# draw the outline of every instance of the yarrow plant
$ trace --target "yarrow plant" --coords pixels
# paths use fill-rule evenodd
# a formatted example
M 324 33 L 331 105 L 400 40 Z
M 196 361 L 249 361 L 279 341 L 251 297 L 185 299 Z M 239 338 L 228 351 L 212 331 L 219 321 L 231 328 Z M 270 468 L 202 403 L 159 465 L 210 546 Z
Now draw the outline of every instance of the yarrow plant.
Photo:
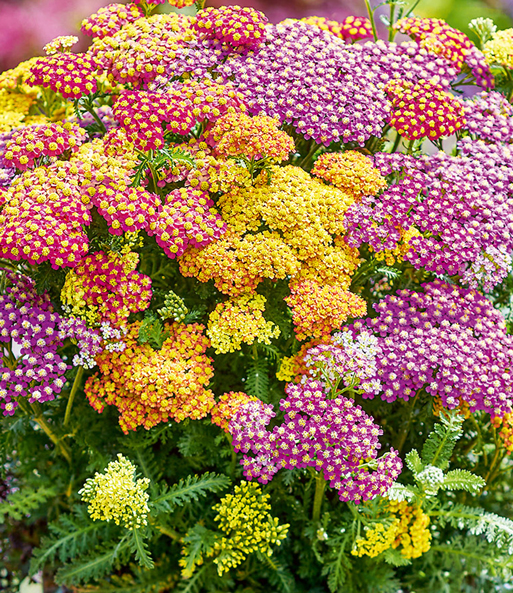
M 91 46 L 78 54 L 73 34 L 54 38 L 33 58 L 0 75 L 0 565 L 0 588 L 16 592 L 15 580 L 42 573 L 48 591 L 227 593 L 231 592 L 330 593 L 497 591 L 508 588 L 513 570 L 513 495 L 510 485 L 513 445 L 513 35 L 486 18 L 473 19 L 467 36 L 442 20 L 420 16 L 400 2 L 365 1 L 368 13 L 335 20 L 315 15 L 273 23 L 256 7 L 208 6 L 201 0 L 132 0 L 100 7 L 80 25 Z M 378 7 L 387 30 L 383 40 L 375 19 Z

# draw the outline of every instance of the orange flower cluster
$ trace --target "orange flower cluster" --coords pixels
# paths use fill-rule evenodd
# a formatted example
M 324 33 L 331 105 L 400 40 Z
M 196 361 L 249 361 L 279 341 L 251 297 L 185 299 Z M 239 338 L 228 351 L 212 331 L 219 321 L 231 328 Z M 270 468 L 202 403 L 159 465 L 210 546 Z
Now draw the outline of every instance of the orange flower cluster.
M 357 151 L 350 150 L 343 153 L 324 153 L 317 160 L 311 172 L 314 175 L 321 178 L 358 199 L 364 196 L 372 196 L 386 187 L 386 181 L 372 162 L 372 159 Z
M 256 161 L 266 158 L 275 162 L 280 162 L 287 159 L 289 155 L 295 148 L 294 141 L 286 132 L 279 130 L 280 121 L 267 116 L 257 116 L 251 117 L 241 112 L 228 113 L 217 120 L 211 132 L 212 137 L 215 142 L 215 154 L 224 158 L 231 157 L 243 157 L 249 161 Z
M 432 140 L 452 135 L 465 124 L 464 107 L 461 101 L 438 85 L 426 80 L 422 80 L 416 83 L 392 81 L 388 84 L 386 89 L 392 105 L 392 115 L 389 123 L 402 136 L 408 140 L 414 140 L 426 137 Z
M 212 423 L 220 427 L 224 432 L 229 433 L 228 427 L 231 420 L 242 405 L 252 401 L 258 401 L 257 397 L 249 395 L 243 392 L 229 392 L 220 396 L 219 400 L 211 411 L 211 419 Z
M 140 426 L 149 429 L 161 422 L 172 420 L 179 422 L 187 418 L 198 419 L 205 417 L 215 404 L 212 392 L 206 387 L 214 373 L 211 359 L 205 353 L 210 341 L 203 333 L 204 325 L 165 324 L 165 329 L 170 335 L 164 342 L 161 350 L 154 350 L 147 344 L 138 344 L 140 321 L 130 325 L 125 340 L 126 347 L 122 352 L 104 352 L 96 359 L 100 371 L 86 381 L 85 391 L 91 406 L 101 414 L 107 404 L 116 406 L 120 413 L 119 423 L 125 433 Z
M 132 312 L 144 311 L 148 307 L 152 297 L 151 282 L 150 278 L 136 271 L 139 260 L 139 254 L 125 250 L 121 253 L 99 251 L 89 255 L 79 262 L 78 266 L 68 272 L 61 294 L 62 303 L 68 306 L 73 315 L 87 319 L 89 323 L 96 324 L 108 322 L 115 327 L 124 324 Z
M 492 417 L 492 423 L 494 427 L 498 429 L 500 428 L 499 437 L 503 444 L 508 454 L 511 454 L 513 451 L 513 414 L 505 413 L 502 417 L 498 416 Z
M 364 316 L 367 310 L 366 301 L 359 296 L 346 290 L 340 285 L 322 285 L 314 281 L 308 280 L 290 284 L 291 295 L 285 298 L 292 311 L 297 340 L 302 340 L 312 337 L 318 338 L 339 329 L 347 319 Z

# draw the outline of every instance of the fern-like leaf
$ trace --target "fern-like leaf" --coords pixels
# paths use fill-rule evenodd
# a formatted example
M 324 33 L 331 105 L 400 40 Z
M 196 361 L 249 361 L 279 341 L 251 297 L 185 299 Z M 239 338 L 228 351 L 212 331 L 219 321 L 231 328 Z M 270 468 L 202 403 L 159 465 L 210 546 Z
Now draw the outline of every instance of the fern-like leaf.
M 405 461 L 407 466 L 412 472 L 415 475 L 421 472 L 425 468 L 422 462 L 419 454 L 417 450 L 413 448 L 405 457 Z
M 440 415 L 441 422 L 436 424 L 433 430 L 429 435 L 424 444 L 422 452 L 422 462 L 426 465 L 432 465 L 444 469 L 448 466 L 449 460 L 456 443 L 462 435 L 462 429 L 463 417 L 459 414 L 455 412 L 442 412 Z
M 130 548 L 130 541 L 127 535 L 122 540 L 108 546 L 97 548 L 87 556 L 65 566 L 58 571 L 55 578 L 56 583 L 68 586 L 75 585 L 92 580 L 97 580 L 109 573 L 114 567 L 118 567 L 122 561 L 127 559 L 127 554 Z
M 130 550 L 135 554 L 136 559 L 139 563 L 139 565 L 147 569 L 153 569 L 155 565 L 149 554 L 146 543 L 141 529 L 135 528 L 131 530 Z
M 330 551 L 326 559 L 325 564 L 322 570 L 322 575 L 327 577 L 327 583 L 329 588 L 332 593 L 343 593 L 345 584 L 352 568 L 351 562 L 346 552 L 346 546 L 347 538 L 337 538 L 327 541 L 330 547 Z
M 183 556 L 180 560 L 179 563 L 182 568 L 182 574 L 183 578 L 190 578 L 197 567 L 203 563 L 203 558 L 211 553 L 217 537 L 216 533 L 197 523 L 187 534 L 183 539 L 184 545 L 183 551 Z
M 56 491 L 53 487 L 43 486 L 36 488 L 25 486 L 24 488 L 14 492 L 4 502 L 0 503 L 0 524 L 4 523 L 6 515 L 16 521 L 21 520 L 24 516 L 29 514 L 42 505 L 49 499 L 56 495 Z
M 270 584 L 273 586 L 273 590 L 281 591 L 283 593 L 294 593 L 294 577 L 283 565 L 274 558 L 259 552 L 257 555 L 258 559 L 270 568 L 269 577 Z
M 396 482 L 389 489 L 386 494 L 387 498 L 394 501 L 401 502 L 405 501 L 409 502 L 413 501 L 415 497 L 415 493 L 413 492 L 413 488 L 409 486 L 405 486 L 401 484 Z
M 444 480 L 440 487 L 445 490 L 465 490 L 471 493 L 476 494 L 483 488 L 486 483 L 483 478 L 474 474 L 467 470 L 461 469 L 457 469 L 448 472 L 444 477 Z
M 248 369 L 248 372 L 246 380 L 246 392 L 250 395 L 255 396 L 264 402 L 268 401 L 269 382 L 268 369 L 268 363 L 264 358 L 260 357 L 257 359 L 252 360 L 251 365 Z
M 206 496 L 207 493 L 214 492 L 225 489 L 230 483 L 230 479 L 226 476 L 208 472 L 200 476 L 193 475 L 181 480 L 170 488 L 165 487 L 164 491 L 155 499 L 151 503 L 154 508 L 161 512 L 169 512 L 173 510 L 175 506 L 181 506 L 194 500 L 198 500 L 199 496 Z
M 401 554 L 400 550 L 391 547 L 383 552 L 383 559 L 389 564 L 395 567 L 411 565 L 411 560 L 407 558 Z

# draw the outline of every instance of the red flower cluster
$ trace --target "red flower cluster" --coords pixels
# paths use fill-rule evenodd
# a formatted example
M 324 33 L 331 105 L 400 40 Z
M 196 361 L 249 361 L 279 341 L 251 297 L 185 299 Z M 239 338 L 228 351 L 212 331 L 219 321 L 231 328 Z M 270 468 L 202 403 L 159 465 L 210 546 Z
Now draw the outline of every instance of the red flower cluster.
M 113 105 L 113 112 L 116 119 L 127 132 L 129 138 L 138 149 L 146 151 L 160 149 L 164 146 L 164 135 L 163 124 L 165 124 L 165 129 L 171 133 L 184 135 L 190 132 L 195 123 L 192 113 L 191 103 L 189 99 L 183 97 L 177 89 L 169 93 L 160 93 L 144 91 L 123 91 Z
M 351 16 L 346 17 L 342 22 L 326 19 L 325 17 L 312 16 L 300 19 L 308 24 L 314 25 L 323 30 L 328 31 L 344 41 L 356 41 L 360 39 L 373 38 L 372 26 L 368 18 Z
M 51 123 L 21 128 L 14 132 L 11 139 L 7 144 L 4 158 L 7 164 L 12 164 L 18 169 L 23 171 L 34 166 L 41 157 L 57 157 L 68 151 L 75 152 L 78 148 L 87 138 L 85 130 L 76 124 L 67 122 L 62 124 Z
M 90 56 L 84 54 L 63 53 L 65 54 L 56 54 L 46 57 L 39 58 L 31 68 L 31 74 L 26 83 L 31 86 L 41 86 L 62 94 L 63 98 L 77 99 L 84 95 L 97 92 L 97 82 L 96 67 Z

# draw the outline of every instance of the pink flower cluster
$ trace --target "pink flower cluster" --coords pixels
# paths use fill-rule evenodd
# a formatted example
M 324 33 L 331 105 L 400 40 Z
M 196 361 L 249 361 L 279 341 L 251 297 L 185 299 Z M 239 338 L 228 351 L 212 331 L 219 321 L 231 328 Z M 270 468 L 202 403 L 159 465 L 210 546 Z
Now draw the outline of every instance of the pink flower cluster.
M 174 89 L 174 92 L 162 93 L 143 91 L 122 91 L 113 106 L 113 112 L 116 119 L 127 132 L 129 139 L 134 143 L 135 147 L 143 151 L 160 149 L 164 148 L 164 129 L 174 134 L 189 134 L 195 122 L 192 113 L 192 106 L 191 101 L 182 95 L 178 89 Z
M 31 74 L 26 83 L 32 86 L 41 86 L 62 94 L 63 98 L 78 99 L 84 95 L 97 92 L 97 77 L 96 72 L 97 68 L 92 58 L 85 54 L 78 54 L 66 53 L 58 54 L 38 59 L 36 63 L 31 69 Z
M 78 339 L 80 352 L 74 364 L 88 361 L 94 363 L 94 357 L 102 351 L 100 334 L 93 330 L 89 330 L 83 322 L 72 318 L 65 320 L 55 313 L 47 293 L 38 294 L 31 279 L 3 270 L 11 285 L 6 288 L 6 295 L 0 295 L 0 342 L 4 344 L 4 362 L 0 369 L 0 407 L 5 415 L 13 415 L 18 403 L 15 398 L 26 397 L 30 403 L 52 401 L 59 394 L 66 382 L 65 373 L 69 367 L 56 352 L 66 337 Z
M 260 483 L 267 483 L 280 468 L 293 469 L 310 467 L 322 472 L 331 487 L 337 490 L 341 501 L 352 501 L 359 503 L 379 495 L 383 496 L 401 472 L 402 463 L 398 454 L 394 449 L 377 460 L 377 453 L 380 448 L 379 437 L 383 432 L 364 411 L 350 399 L 339 397 L 329 400 L 322 382 L 308 379 L 300 384 L 289 383 L 285 390 L 288 397 L 280 401 L 280 408 L 284 413 L 284 421 L 269 432 L 266 428 L 275 413 L 271 405 L 260 402 L 250 402 L 242 406 L 229 424 L 235 450 L 245 454 L 241 463 L 244 468 L 244 475 L 249 479 L 257 478 Z M 249 451 L 255 456 L 248 456 Z
M 198 13 L 194 27 L 198 34 L 208 39 L 216 39 L 229 44 L 234 47 L 244 47 L 250 49 L 256 49 L 265 39 L 265 27 L 268 21 L 267 17 L 262 13 L 250 7 L 235 6 L 223 6 L 219 8 L 208 7 Z
M 454 408 L 466 401 L 471 411 L 483 410 L 495 416 L 511 413 L 513 400 L 513 336 L 508 335 L 504 318 L 483 295 L 477 292 L 438 281 L 422 285 L 423 292 L 401 290 L 395 295 L 387 296 L 375 306 L 378 317 L 353 323 L 353 328 L 358 332 L 372 331 L 377 338 L 382 354 L 376 360 L 376 379 L 382 383 L 381 399 L 388 402 L 401 398 L 407 401 L 423 388 L 431 395 L 440 397 L 445 408 Z M 374 397 L 375 392 L 367 392 L 362 397 Z
M 12 163 L 18 169 L 22 171 L 40 164 L 42 157 L 57 157 L 69 151 L 69 153 L 76 152 L 78 148 L 87 138 L 86 132 L 80 126 L 70 123 L 59 124 L 55 123 L 44 124 L 24 127 L 15 131 L 7 144 L 4 159 L 7 165 Z
M 503 95 L 494 91 L 492 92 L 483 92 L 464 102 L 466 124 L 463 128 L 469 131 L 471 135 L 493 143 L 498 142 L 503 142 L 510 143 L 513 139 L 513 107 Z
M 204 247 L 213 241 L 219 239 L 226 230 L 226 224 L 214 208 L 214 203 L 205 192 L 186 187 L 172 191 L 166 198 L 166 203 L 162 205 L 157 214 L 155 220 L 151 225 L 148 234 L 156 236 L 156 241 L 161 246 L 168 257 L 173 258 L 181 256 L 189 245 L 196 247 Z
M 127 5 L 116 3 L 99 8 L 98 11 L 82 21 L 81 30 L 85 35 L 100 38 L 109 36 L 120 30 L 125 24 L 130 23 L 144 16 L 144 11 L 136 4 L 131 4 Z

